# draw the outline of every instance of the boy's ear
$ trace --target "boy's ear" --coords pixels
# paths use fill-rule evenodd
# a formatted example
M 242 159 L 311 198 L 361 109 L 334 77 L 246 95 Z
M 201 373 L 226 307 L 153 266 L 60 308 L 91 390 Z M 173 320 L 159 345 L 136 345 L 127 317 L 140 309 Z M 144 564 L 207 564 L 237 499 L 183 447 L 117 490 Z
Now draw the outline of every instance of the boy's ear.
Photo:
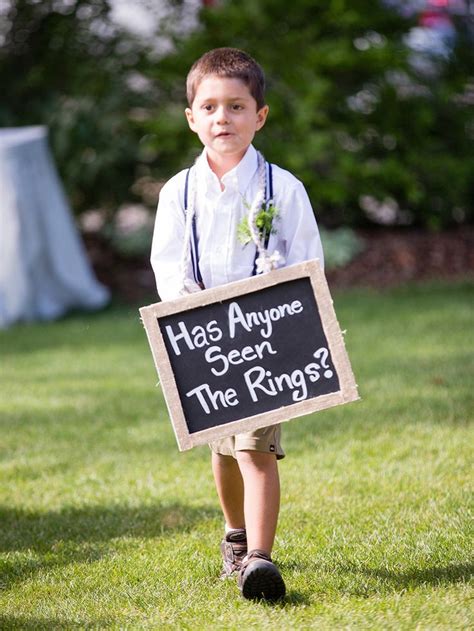
M 190 108 L 185 108 L 185 113 L 187 120 L 189 126 L 192 131 L 196 131 L 194 119 L 192 111 Z
M 268 105 L 264 105 L 261 109 L 257 111 L 257 125 L 256 127 L 257 131 L 261 129 L 264 125 L 269 111 L 269 107 Z

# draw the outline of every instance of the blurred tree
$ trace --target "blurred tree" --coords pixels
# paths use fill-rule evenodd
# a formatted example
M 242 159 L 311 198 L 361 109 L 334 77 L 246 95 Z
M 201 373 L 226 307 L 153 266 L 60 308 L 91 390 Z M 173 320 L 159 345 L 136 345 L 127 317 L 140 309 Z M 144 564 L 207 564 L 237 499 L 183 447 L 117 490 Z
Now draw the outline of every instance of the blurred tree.
M 405 42 L 406 34 L 416 22 L 416 16 L 404 17 L 381 1 L 365 0 L 250 0 L 205 2 L 196 20 L 196 2 L 181 0 L 140 0 L 149 9 L 153 38 L 136 35 L 113 21 L 111 0 L 7 0 L 0 4 L 0 80 L 6 94 L 0 102 L 0 125 L 48 124 L 54 153 L 75 210 L 102 207 L 113 209 L 138 194 L 153 206 L 156 199 L 156 180 L 162 180 L 191 163 L 201 147 L 184 120 L 185 77 L 193 61 L 208 49 L 218 46 L 235 46 L 245 49 L 261 63 L 267 74 L 270 117 L 255 141 L 269 159 L 293 171 L 307 186 L 319 218 L 328 226 L 343 224 L 360 225 L 369 221 L 409 222 L 434 228 L 474 219 L 473 94 L 474 45 L 466 16 L 453 17 L 456 34 L 449 55 L 414 53 Z M 158 7 L 165 10 L 166 20 L 158 16 Z
M 451 55 L 445 59 L 425 51 L 422 61 L 405 44 L 405 36 L 416 19 L 404 17 L 383 3 L 370 0 L 293 0 L 290 5 L 286 0 L 227 0 L 201 12 L 199 27 L 190 36 L 176 39 L 173 53 L 144 71 L 158 86 L 163 98 L 155 115 L 146 122 L 150 137 L 156 139 L 157 174 L 166 176 L 190 163 L 199 149 L 199 143 L 187 129 L 182 112 L 184 106 L 184 80 L 191 63 L 209 48 L 231 45 L 246 50 L 262 64 L 267 76 L 270 117 L 255 141 L 269 159 L 289 168 L 305 182 L 319 218 L 327 225 L 349 224 L 360 225 L 370 220 L 389 223 L 411 223 L 437 228 L 473 218 L 474 178 L 472 93 L 474 60 L 472 41 L 465 17 L 455 22 L 457 35 Z
M 75 210 L 97 207 L 113 208 L 131 196 L 130 190 L 140 159 L 140 145 L 141 131 L 133 119 L 133 107 L 143 105 L 145 96 L 136 90 L 135 68 L 141 59 L 144 49 L 138 38 L 117 25 L 111 18 L 111 8 L 109 0 L 12 0 L 2 18 L 0 29 L 2 44 L 0 51 L 0 82 L 4 87 L 4 97 L 0 102 L 0 126 L 11 126 L 44 124 L 50 128 L 51 143 L 60 172 Z

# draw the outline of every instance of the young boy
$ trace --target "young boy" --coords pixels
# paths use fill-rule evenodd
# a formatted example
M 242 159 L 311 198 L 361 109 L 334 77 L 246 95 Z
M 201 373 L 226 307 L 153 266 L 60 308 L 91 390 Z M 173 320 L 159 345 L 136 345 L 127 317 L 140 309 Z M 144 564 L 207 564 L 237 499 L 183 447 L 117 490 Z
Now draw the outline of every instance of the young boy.
M 161 300 L 173 299 L 184 293 L 212 287 L 252 276 L 255 272 L 256 248 L 252 242 L 242 245 L 238 237 L 238 226 L 247 216 L 249 207 L 259 195 L 275 205 L 278 215 L 274 220 L 267 247 L 269 252 L 279 252 L 287 266 L 314 258 L 324 261 L 317 225 L 307 194 L 301 183 L 287 171 L 265 163 L 252 144 L 255 133 L 264 126 L 269 109 L 264 100 L 264 75 L 259 65 L 243 51 L 231 48 L 221 48 L 209 51 L 195 62 L 187 76 L 187 97 L 189 105 L 185 112 L 189 126 L 198 136 L 205 148 L 192 168 L 179 173 L 166 183 L 161 192 L 157 212 L 151 259 Z M 280 425 L 265 428 L 211 443 L 213 474 L 225 521 L 225 534 L 221 546 L 224 578 L 237 572 L 238 585 L 245 598 L 275 600 L 285 596 L 285 584 L 271 557 L 279 512 L 280 490 L 277 461 L 285 455 L 280 443 Z

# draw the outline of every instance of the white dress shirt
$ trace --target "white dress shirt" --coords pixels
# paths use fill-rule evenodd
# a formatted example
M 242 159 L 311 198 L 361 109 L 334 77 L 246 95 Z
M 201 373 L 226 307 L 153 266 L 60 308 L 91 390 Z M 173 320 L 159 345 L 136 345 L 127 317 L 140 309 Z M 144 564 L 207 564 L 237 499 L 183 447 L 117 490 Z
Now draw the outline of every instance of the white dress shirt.
M 244 246 L 238 241 L 237 226 L 248 213 L 248 208 L 258 191 L 258 162 L 256 149 L 251 144 L 240 163 L 222 177 L 223 191 L 217 177 L 209 166 L 205 149 L 194 165 L 196 189 L 195 204 L 199 266 L 205 288 L 210 288 L 252 276 L 256 249 L 252 241 Z M 285 266 L 316 258 L 323 264 L 323 253 L 318 228 L 308 196 L 301 182 L 287 171 L 272 164 L 274 203 L 279 215 L 272 221 L 274 230 L 269 239 L 268 249 L 269 255 L 277 250 L 284 259 Z M 184 197 L 186 169 L 170 179 L 161 190 L 155 223 L 151 255 L 151 263 L 155 274 L 158 292 L 163 301 L 179 297 L 183 285 L 181 265 L 185 227 Z M 189 265 L 188 276 L 194 280 L 192 269 Z

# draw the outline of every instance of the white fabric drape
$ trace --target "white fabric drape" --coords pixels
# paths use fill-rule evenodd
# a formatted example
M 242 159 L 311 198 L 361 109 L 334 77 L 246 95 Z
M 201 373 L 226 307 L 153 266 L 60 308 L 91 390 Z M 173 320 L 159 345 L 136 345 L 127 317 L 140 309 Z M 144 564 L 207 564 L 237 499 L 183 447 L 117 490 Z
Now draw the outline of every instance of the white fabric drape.
M 109 291 L 97 281 L 93 273 L 75 225 L 47 143 L 47 130 L 44 126 L 0 129 L 0 329 L 19 321 L 48 320 L 58 318 L 72 308 L 97 309 L 103 307 L 109 300 Z

